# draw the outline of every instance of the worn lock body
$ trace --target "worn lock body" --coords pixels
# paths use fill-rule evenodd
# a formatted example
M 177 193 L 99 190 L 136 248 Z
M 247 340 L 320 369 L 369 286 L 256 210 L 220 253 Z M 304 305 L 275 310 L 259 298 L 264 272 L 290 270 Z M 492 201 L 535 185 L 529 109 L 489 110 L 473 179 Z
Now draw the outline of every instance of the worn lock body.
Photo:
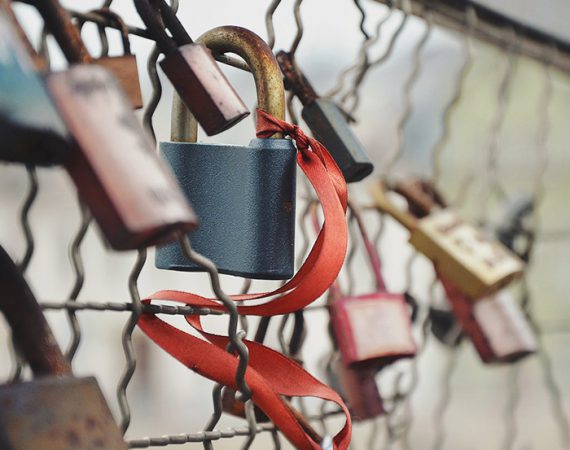
M 77 65 L 63 72 L 48 74 L 46 82 L 54 100 L 79 147 L 66 162 L 66 168 L 74 181 L 83 200 L 87 203 L 111 246 L 116 249 L 133 249 L 172 240 L 175 232 L 193 229 L 198 221 L 172 175 L 156 155 L 146 134 L 137 120 L 112 74 L 102 67 Z
M 239 146 L 164 142 L 160 144 L 160 153 L 168 163 L 200 220 L 200 227 L 190 237 L 194 249 L 212 260 L 221 273 L 259 279 L 287 279 L 293 275 L 295 224 L 295 185 L 296 169 L 295 148 L 289 139 L 253 139 L 248 146 Z M 178 243 L 172 243 L 157 249 L 156 266 L 162 269 L 189 271 L 203 271 L 204 269 L 188 260 Z
M 524 268 L 524 263 L 497 241 L 489 238 L 481 232 L 463 220 L 452 209 L 441 209 L 433 212 L 428 216 L 418 221 L 416 229 L 412 232 L 410 243 L 419 251 L 431 259 L 439 272 L 463 290 L 469 297 L 476 299 L 496 291 L 521 275 Z
M 303 104 L 302 116 L 316 139 L 320 141 L 327 149 L 341 170 L 347 182 L 355 182 L 360 181 L 372 173 L 374 167 L 362 145 L 356 137 L 349 124 L 346 117 L 333 101 L 318 96 L 309 82 L 296 66 L 291 56 L 283 51 L 279 51 L 276 57 L 284 76 L 287 89 L 291 89 Z
M 159 64 L 175 88 L 178 93 L 202 127 L 207 135 L 214 135 L 230 128 L 250 113 L 217 65 L 209 49 L 205 46 L 197 43 L 192 43 L 179 48 L 176 52 L 166 56 Z
M 126 450 L 127 446 L 114 420 L 95 379 L 91 377 L 78 379 L 72 376 L 71 369 L 59 347 L 39 306 L 19 270 L 0 246 L 0 288 L 3 294 L 0 300 L 0 309 L 9 324 L 17 346 L 34 373 L 34 380 L 30 382 L 20 382 L 0 386 L 0 449 L 5 450 Z
M 302 116 L 316 139 L 325 146 L 341 170 L 347 182 L 355 182 L 360 181 L 372 173 L 374 167 L 361 144 L 348 124 L 345 116 L 333 101 L 322 98 L 318 98 L 303 107 Z
M 295 222 L 296 150 L 291 140 L 276 135 L 268 139 L 253 139 L 248 146 L 243 146 L 196 143 L 196 123 L 186 108 L 182 108 L 180 97 L 175 97 L 173 104 L 172 142 L 161 142 L 160 152 L 170 165 L 184 192 L 193 205 L 200 219 L 200 228 L 190 236 L 193 248 L 213 261 L 221 273 L 259 279 L 287 279 L 293 275 Z M 239 27 L 225 26 L 206 32 L 198 41 L 220 53 L 233 52 L 243 57 L 253 71 L 257 91 L 259 107 L 276 117 L 283 119 L 285 107 L 283 85 L 277 64 L 271 50 L 260 37 L 248 30 Z M 190 271 L 205 270 L 188 260 L 177 243 L 157 248 L 156 267 L 164 269 Z
M 36 70 L 35 63 L 26 48 L 29 44 L 23 32 L 19 27 L 7 3 L 3 1 L 0 4 L 0 86 L 0 133 L 2 137 L 0 145 L 0 160 L 14 162 L 46 166 L 63 163 L 71 151 L 71 140 L 66 127 L 55 108 Z
M 332 323 L 335 336 L 343 362 L 348 366 L 366 366 L 379 368 L 401 358 L 413 357 L 416 352 L 416 346 L 411 331 L 410 313 L 402 295 L 379 292 L 372 294 L 342 298 L 332 301 L 330 306 Z
M 382 399 L 375 378 L 377 370 L 369 368 L 352 368 L 345 365 L 341 358 L 336 358 L 332 365 L 333 376 L 336 380 L 331 384 L 336 384 L 340 389 L 339 393 L 346 402 L 354 421 L 359 421 L 376 418 L 383 415 L 385 412 Z
M 137 10 L 164 57 L 159 63 L 162 69 L 184 103 L 190 110 L 205 131 L 207 135 L 213 135 L 221 132 L 231 127 L 248 115 L 249 111 L 229 82 L 215 61 L 210 51 L 204 44 L 194 43 L 168 4 L 162 0 L 158 0 L 158 8 L 154 8 L 149 0 L 134 0 Z M 165 27 L 171 31 L 172 38 L 166 34 Z
M 539 347 L 534 333 L 522 311 L 509 291 L 503 290 L 477 301 L 473 302 L 459 291 L 451 282 L 442 280 L 445 289 L 451 304 L 455 316 L 461 325 L 465 333 L 470 339 L 483 362 L 489 364 L 514 362 L 536 352 Z
M 96 63 L 111 71 L 115 76 L 128 99 L 134 109 L 139 109 L 143 107 L 143 101 L 136 56 L 132 54 L 125 54 L 125 55 L 97 58 Z

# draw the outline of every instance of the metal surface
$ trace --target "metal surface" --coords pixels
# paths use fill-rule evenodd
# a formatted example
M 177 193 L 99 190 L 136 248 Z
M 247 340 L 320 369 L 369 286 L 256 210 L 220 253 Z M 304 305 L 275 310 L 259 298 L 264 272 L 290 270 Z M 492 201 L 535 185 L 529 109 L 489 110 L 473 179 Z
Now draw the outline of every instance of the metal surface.
M 169 164 L 188 198 L 201 218 L 199 229 L 190 236 L 194 249 L 212 259 L 222 273 L 261 279 L 286 279 L 293 276 L 296 160 L 294 146 L 290 140 L 278 139 L 253 139 L 249 146 L 209 145 L 178 142 L 163 142 L 160 146 L 162 155 Z M 188 262 L 178 244 L 174 243 L 156 249 L 156 267 L 169 270 L 202 271 L 199 267 Z
M 466 11 L 474 10 L 479 19 L 473 30 L 473 36 L 496 46 L 503 47 L 505 43 L 504 38 L 504 31 L 506 27 L 516 30 L 518 37 L 517 52 L 521 54 L 545 63 L 550 64 L 566 72 L 570 72 L 570 43 L 564 41 L 559 38 L 524 24 L 473 1 L 465 0 L 458 1 L 454 0 L 440 0 L 436 1 L 424 0 L 411 0 L 411 13 L 424 18 L 427 11 L 433 18 L 433 24 L 461 33 L 465 31 L 466 17 Z M 543 49 L 549 45 L 554 46 L 560 51 L 555 59 L 550 59 Z M 373 0 L 381 3 L 390 4 L 390 0 Z

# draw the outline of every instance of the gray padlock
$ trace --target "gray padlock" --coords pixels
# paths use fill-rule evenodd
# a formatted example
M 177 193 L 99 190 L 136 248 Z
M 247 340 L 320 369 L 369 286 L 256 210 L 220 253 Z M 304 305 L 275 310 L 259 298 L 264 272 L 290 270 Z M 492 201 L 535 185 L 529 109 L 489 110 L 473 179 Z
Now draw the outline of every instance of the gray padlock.
M 292 141 L 277 134 L 268 139 L 253 139 L 248 146 L 243 146 L 196 143 L 197 124 L 189 112 L 175 93 L 173 108 L 171 142 L 160 142 L 160 152 L 172 169 L 184 192 L 191 201 L 200 220 L 199 230 L 189 236 L 195 250 L 213 260 L 221 273 L 257 279 L 288 279 L 293 275 L 294 261 L 296 150 Z M 284 119 L 285 107 L 283 82 L 276 60 L 267 44 L 256 34 L 241 27 L 222 26 L 206 33 L 197 40 L 218 53 L 233 52 L 242 57 L 252 70 L 257 90 L 259 108 L 280 119 Z M 189 261 L 177 243 L 157 248 L 155 265 L 161 269 L 188 271 L 202 271 L 203 269 Z
M 327 149 L 339 167 L 348 183 L 360 181 L 372 173 L 374 167 L 361 144 L 351 129 L 346 117 L 336 104 L 331 100 L 319 97 L 307 79 L 296 66 L 290 54 L 280 50 L 277 54 L 277 59 L 285 79 L 286 87 L 292 91 L 299 99 L 303 105 L 302 116 L 314 135 Z
M 29 287 L 16 266 L 1 246 L 0 248 L 0 309 L 10 326 L 18 348 L 32 369 L 35 379 L 30 382 L 20 382 L 0 386 L 0 449 L 5 450 L 126 450 L 127 446 L 113 418 L 95 378 L 73 378 L 70 367 L 57 344 L 46 320 Z

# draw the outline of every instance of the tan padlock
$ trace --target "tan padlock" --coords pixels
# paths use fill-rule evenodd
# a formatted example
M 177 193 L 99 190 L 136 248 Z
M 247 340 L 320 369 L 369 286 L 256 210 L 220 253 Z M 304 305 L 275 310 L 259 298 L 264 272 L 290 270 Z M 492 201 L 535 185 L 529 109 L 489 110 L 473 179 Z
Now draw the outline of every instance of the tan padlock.
M 405 190 L 402 185 L 398 186 L 398 192 L 406 197 L 416 217 L 398 207 L 388 198 L 384 185 L 379 182 L 372 186 L 375 208 L 390 215 L 404 226 L 411 231 L 410 243 L 420 252 L 430 259 L 438 271 L 452 282 L 473 300 L 495 292 L 522 274 L 525 264 L 498 241 L 487 236 L 481 231 L 464 220 L 452 209 L 443 207 L 424 189 L 419 189 L 417 182 L 415 192 L 409 185 Z

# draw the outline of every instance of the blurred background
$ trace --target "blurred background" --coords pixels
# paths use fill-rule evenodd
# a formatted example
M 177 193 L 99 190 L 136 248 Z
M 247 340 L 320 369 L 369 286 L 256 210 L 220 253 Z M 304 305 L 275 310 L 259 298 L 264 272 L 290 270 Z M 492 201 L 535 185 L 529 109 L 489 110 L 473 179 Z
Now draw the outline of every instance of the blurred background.
M 570 304 L 566 301 L 570 239 L 570 214 L 565 200 L 569 194 L 570 96 L 568 73 L 517 54 L 517 36 L 505 28 L 503 46 L 493 46 L 469 37 L 467 25 L 462 33 L 450 32 L 374 1 L 281 1 L 273 17 L 276 50 L 289 48 L 298 36 L 297 61 L 319 94 L 333 94 L 356 119 L 354 128 L 375 164 L 374 177 L 397 179 L 414 174 L 434 178 L 446 198 L 468 218 L 490 226 L 500 220 L 510 202 L 523 196 L 535 200 L 536 243 L 525 280 L 512 288 L 517 300 L 528 290 L 528 308 L 540 330 L 541 353 L 509 366 L 484 366 L 467 339 L 457 348 L 447 348 L 416 324 L 414 332 L 422 349 L 415 361 L 399 362 L 382 371 L 376 379 L 386 400 L 400 393 L 390 415 L 354 425 L 353 448 L 470 449 L 570 449 L 567 409 L 570 405 L 570 387 L 567 376 L 570 366 Z M 0 242 L 17 261 L 31 255 L 25 274 L 39 300 L 62 303 L 79 287 L 78 302 L 131 302 L 128 280 L 137 256 L 132 252 L 107 251 L 93 222 L 81 240 L 81 212 L 72 183 L 61 169 L 37 169 L 38 192 L 23 210 L 34 184 L 24 166 L 0 165 Z M 174 361 L 136 329 L 131 336 L 138 366 L 125 392 L 132 412 L 127 439 L 196 432 L 203 430 L 213 410 L 211 391 L 213 384 Z M 77 375 L 96 374 L 117 420 L 122 418 L 116 391 L 127 367 L 122 334 L 130 316 L 124 312 L 79 311 L 72 317 L 63 310 L 47 312 L 61 346 L 67 349 L 73 344 L 73 321 L 80 333 L 72 364 Z M 447 304 L 429 263 L 407 244 L 408 233 L 391 219 L 368 209 L 365 216 L 371 234 L 376 237 L 389 289 L 396 292 L 410 291 L 424 308 L 429 304 Z M 247 27 L 267 39 L 265 16 L 270 3 L 215 0 L 208 2 L 181 2 L 178 14 L 193 38 L 215 26 L 231 24 Z M 482 2 L 561 38 L 570 39 L 566 23 L 570 7 L 563 1 L 538 2 L 515 0 L 496 5 L 490 1 Z M 208 275 L 167 272 L 154 268 L 154 250 L 149 248 L 146 263 L 136 281 L 141 297 L 164 288 L 211 294 Z M 326 309 L 316 309 L 306 313 L 307 334 L 301 355 L 309 372 L 324 380 L 324 363 L 331 353 Z M 341 275 L 341 285 L 351 293 L 372 292 L 373 282 L 360 244 L 354 243 L 356 253 Z M 162 93 L 152 119 L 157 141 L 169 140 L 172 88 L 159 69 Z M 153 43 L 133 35 L 130 44 L 137 55 L 145 103 L 155 96 L 146 68 Z M 376 39 L 367 49 L 372 65 L 360 85 L 354 86 L 354 71 L 342 78 L 343 71 L 358 62 L 364 39 L 360 24 L 364 16 L 363 31 Z M 199 136 L 201 141 L 246 144 L 255 134 L 252 120 L 248 119 L 218 137 Z M 256 105 L 252 75 L 224 65 L 224 71 L 250 107 Z M 0 320 L 0 380 L 9 380 L 15 369 L 8 329 Z M 42 22 L 33 8 L 18 4 L 15 11 L 34 42 L 40 42 Z M 281 337 L 290 335 L 291 322 L 274 317 L 265 343 L 279 350 Z M 143 27 L 130 1 L 116 0 L 111 5 L 130 25 Z M 82 36 L 95 56 L 102 50 L 96 26 L 86 23 Z M 372 204 L 366 187 L 368 180 L 350 187 L 350 195 L 361 206 Z M 101 6 L 101 1 L 61 1 L 69 9 L 85 11 Z M 65 68 L 63 57 L 52 39 L 48 38 L 52 68 Z M 226 317 L 205 317 L 206 328 L 223 333 L 227 328 Z M 225 292 L 239 292 L 244 280 L 222 275 Z M 121 52 L 119 32 L 108 30 L 111 55 Z M 75 240 L 84 279 L 74 269 L 69 249 Z M 244 437 L 214 441 L 214 448 L 236 448 Z M 244 426 L 245 421 L 224 415 L 217 428 Z M 273 446 L 270 433 L 259 433 L 252 448 Z M 278 283 L 253 281 L 251 293 L 277 287 Z M 343 424 L 334 416 L 322 424 L 333 435 Z M 305 405 L 310 415 L 321 412 L 322 402 L 308 400 Z M 298 234 L 296 247 L 300 253 L 306 239 L 315 240 L 311 232 Z M 165 319 L 189 332 L 183 318 Z M 26 223 L 33 237 L 33 254 L 25 231 Z M 557 52 L 545 44 L 544 53 L 555 58 Z M 304 25 L 299 35 L 294 9 Z M 258 318 L 248 318 L 250 336 Z M 292 110 L 300 115 L 300 105 L 294 100 Z M 177 447 L 201 448 L 201 442 Z M 303 211 L 303 194 L 296 209 Z

